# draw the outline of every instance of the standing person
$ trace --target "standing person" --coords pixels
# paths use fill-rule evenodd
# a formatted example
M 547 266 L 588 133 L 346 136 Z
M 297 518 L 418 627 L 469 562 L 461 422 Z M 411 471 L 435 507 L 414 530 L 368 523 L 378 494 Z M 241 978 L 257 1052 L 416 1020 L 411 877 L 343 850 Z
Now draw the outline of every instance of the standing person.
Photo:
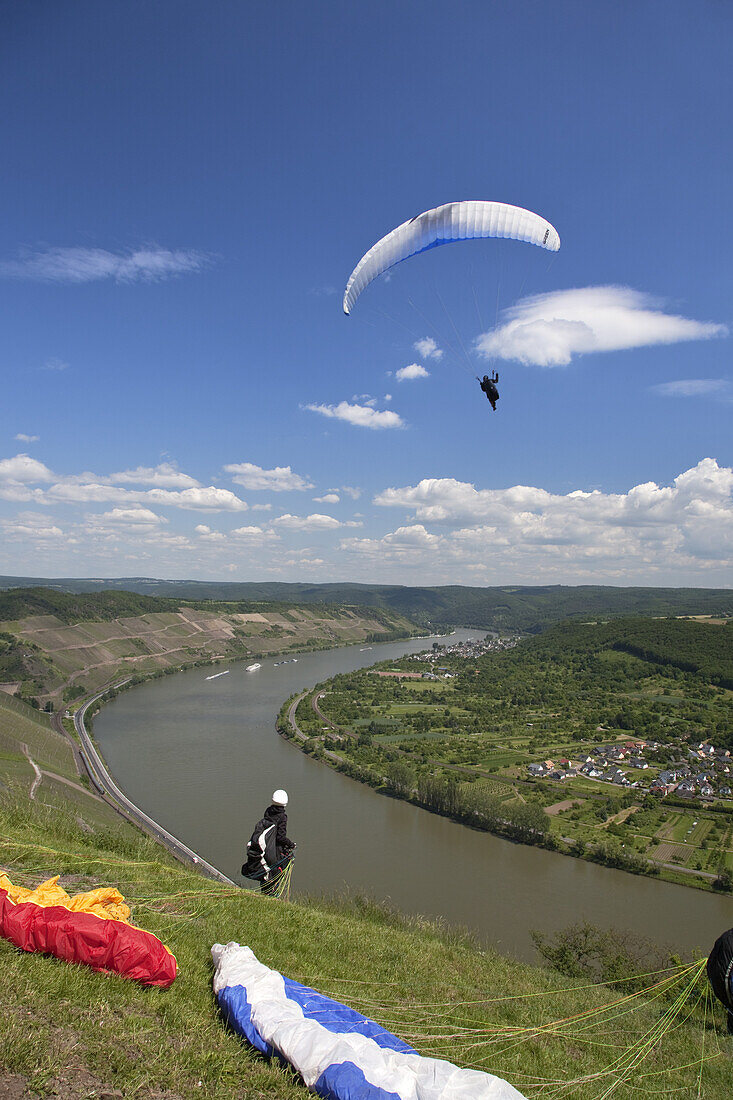
M 707 974 L 714 993 L 727 1010 L 727 1025 L 729 1033 L 733 1033 L 733 928 L 720 935 L 710 954 L 707 964 Z
M 288 795 L 284 790 L 279 789 L 273 792 L 271 803 L 254 829 L 251 837 L 247 844 L 247 861 L 242 867 L 242 875 L 260 882 L 262 891 L 268 892 L 275 877 L 282 872 L 291 860 L 296 844 L 287 837 L 287 820 L 286 807 L 288 803 Z

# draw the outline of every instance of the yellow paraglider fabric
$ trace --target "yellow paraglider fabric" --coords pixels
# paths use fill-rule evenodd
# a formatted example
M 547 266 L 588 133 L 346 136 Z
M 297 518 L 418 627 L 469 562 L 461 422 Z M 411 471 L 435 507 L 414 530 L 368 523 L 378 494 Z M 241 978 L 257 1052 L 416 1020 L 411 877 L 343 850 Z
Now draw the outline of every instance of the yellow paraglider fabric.
M 59 876 L 54 876 L 33 889 L 14 885 L 6 874 L 0 872 L 0 935 L 24 951 L 50 954 L 69 962 L 83 963 L 101 971 L 111 971 L 146 984 L 166 987 L 172 983 L 177 973 L 176 960 L 168 948 L 151 933 L 132 925 L 129 920 L 131 911 L 120 891 L 113 887 L 102 887 L 72 896 L 59 885 Z
M 60 905 L 74 912 L 82 912 L 91 913 L 103 919 L 111 919 L 129 923 L 131 911 L 119 890 L 113 887 L 101 887 L 88 892 L 70 896 L 64 888 L 59 885 L 60 876 L 54 876 L 32 889 L 15 885 L 4 873 L 0 875 L 0 890 L 5 890 L 12 901 L 16 903 L 32 903 L 43 907 Z

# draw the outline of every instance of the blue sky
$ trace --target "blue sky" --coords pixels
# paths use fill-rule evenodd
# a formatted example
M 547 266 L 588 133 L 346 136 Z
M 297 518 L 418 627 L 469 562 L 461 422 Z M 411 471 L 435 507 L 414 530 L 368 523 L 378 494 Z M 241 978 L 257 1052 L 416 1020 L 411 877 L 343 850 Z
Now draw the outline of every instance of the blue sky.
M 0 573 L 446 583 L 616 583 L 730 585 L 733 545 L 731 310 L 731 7 L 715 0 L 615 2 L 296 3 L 80 1 L 70 6 L 30 0 L 5 0 L 0 17 L 4 218 L 0 222 L 0 364 L 4 397 L 0 462 Z M 349 319 L 340 311 L 343 288 L 358 259 L 383 234 L 424 209 L 463 198 L 500 200 L 538 211 L 558 229 L 563 244 L 556 256 L 514 241 L 470 241 L 437 249 L 403 263 L 366 289 Z M 499 410 L 493 414 L 472 376 L 493 366 L 501 373 Z

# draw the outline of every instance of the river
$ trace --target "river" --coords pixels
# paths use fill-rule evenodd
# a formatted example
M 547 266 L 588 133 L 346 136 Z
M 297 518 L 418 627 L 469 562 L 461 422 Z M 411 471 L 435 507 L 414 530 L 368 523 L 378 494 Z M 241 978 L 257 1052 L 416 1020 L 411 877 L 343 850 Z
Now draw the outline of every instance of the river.
M 289 791 L 289 834 L 299 843 L 293 881 L 295 890 L 313 894 L 360 890 L 407 913 L 418 913 L 468 927 L 503 953 L 536 962 L 529 930 L 554 931 L 582 918 L 598 925 L 628 929 L 676 947 L 708 950 L 719 934 L 733 924 L 732 899 L 617 871 L 478 832 L 380 794 L 315 761 L 276 734 L 274 719 L 287 696 L 341 673 L 429 646 L 425 639 L 299 654 L 296 662 L 275 666 L 273 658 L 263 659 L 258 670 L 247 673 L 245 663 L 231 664 L 229 674 L 207 681 L 211 668 L 198 668 L 140 685 L 106 705 L 94 721 L 94 736 L 117 783 L 139 807 L 236 882 L 247 838 L 276 787 Z M 458 630 L 451 641 L 484 636 L 483 632 Z

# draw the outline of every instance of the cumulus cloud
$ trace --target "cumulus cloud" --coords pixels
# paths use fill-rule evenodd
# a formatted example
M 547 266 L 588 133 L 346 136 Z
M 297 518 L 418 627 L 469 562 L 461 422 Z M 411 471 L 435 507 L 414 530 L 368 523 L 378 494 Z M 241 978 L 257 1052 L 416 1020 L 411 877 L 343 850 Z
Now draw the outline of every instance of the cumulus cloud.
M 367 405 L 351 404 L 345 400 L 336 405 L 325 405 L 311 404 L 304 406 L 307 410 L 315 412 L 325 417 L 339 419 L 356 426 L 377 430 L 405 427 L 404 422 L 397 412 L 389 410 L 378 411 Z
M 245 538 L 252 538 L 265 536 L 267 533 L 267 537 L 278 537 L 273 534 L 264 532 L 260 526 L 255 525 L 251 526 L 245 526 L 234 529 L 231 533 L 234 536 Z
M 426 337 L 417 340 L 412 346 L 422 358 L 431 358 L 439 361 L 443 356 L 443 350 L 439 348 L 435 340 L 430 337 Z
M 62 283 L 84 283 L 107 279 L 111 279 L 119 283 L 159 281 L 174 276 L 201 270 L 210 261 L 204 254 L 191 250 L 170 250 L 153 246 L 121 253 L 113 253 L 104 249 L 77 247 L 65 247 L 42 250 L 26 250 L 19 258 L 0 261 L 0 277 Z
M 213 530 L 207 525 L 200 524 L 195 527 L 195 532 L 202 540 L 212 542 L 221 542 L 226 541 L 226 537 L 223 533 Z
M 19 454 L 12 458 L 0 460 L 0 498 L 18 501 L 33 501 L 47 505 L 55 503 L 82 504 L 98 503 L 158 505 L 188 510 L 211 511 L 247 511 L 248 505 L 231 491 L 214 486 L 200 486 L 197 482 L 166 464 L 153 470 L 143 468 L 108 476 L 100 476 L 92 473 L 64 476 L 56 475 L 42 463 L 25 454 Z M 114 479 L 152 483 L 154 487 L 145 489 L 128 489 L 113 483 Z M 170 489 L 161 487 L 155 482 L 184 484 L 186 488 Z
M 672 397 L 707 396 L 729 396 L 733 391 L 733 387 L 727 379 L 687 379 L 652 385 L 651 390 L 663 396 Z
M 4 538 L 16 541 L 32 540 L 56 540 L 64 537 L 64 532 L 57 526 L 49 522 L 48 518 L 41 514 L 29 512 L 23 512 L 13 519 L 0 520 L 0 525 Z
M 41 368 L 42 370 L 52 372 L 62 372 L 68 369 L 69 364 L 61 359 L 55 357 L 51 357 L 44 362 Z
M 168 521 L 151 510 L 143 507 L 136 507 L 132 508 L 115 508 L 96 517 L 88 517 L 93 522 L 151 527 L 167 523 Z
M 354 521 L 339 521 L 334 517 L 323 514 L 315 513 L 305 516 L 298 516 L 287 513 L 272 520 L 273 525 L 293 530 L 325 531 L 348 527 L 360 527 L 361 523 Z
M 516 486 L 500 490 L 487 490 L 453 479 L 426 479 L 413 486 L 388 490 L 376 497 L 376 503 L 413 512 L 413 521 L 378 537 L 342 538 L 339 550 L 359 573 L 408 584 L 418 569 L 425 583 L 504 584 L 509 583 L 612 583 L 729 585 L 733 560 L 733 471 L 708 457 L 664 485 L 646 481 L 621 494 L 579 489 L 562 495 L 534 486 Z
M 179 470 L 174 463 L 166 462 L 154 467 L 140 467 L 115 473 L 104 479 L 111 484 L 137 484 L 148 485 L 163 488 L 190 488 L 199 487 L 200 483 L 194 478 Z
M 23 433 L 17 433 L 14 440 L 21 442 L 29 444 L 39 441 L 40 437 L 36 435 L 30 435 Z
M 625 494 L 577 489 L 566 494 L 555 494 L 537 487 L 519 485 L 500 490 L 478 489 L 473 485 L 452 479 L 425 479 L 414 486 L 386 490 L 375 497 L 376 505 L 412 510 L 416 520 L 446 528 L 450 533 L 440 537 L 443 549 L 469 557 L 485 552 L 499 555 L 493 560 L 498 563 L 503 552 L 506 566 L 515 570 L 520 560 L 542 551 L 539 561 L 549 553 L 568 568 L 573 561 L 616 563 L 616 567 L 627 575 L 632 563 L 648 571 L 686 564 L 698 568 L 703 560 L 714 562 L 728 561 L 733 554 L 733 469 L 719 466 L 714 458 L 705 458 L 664 487 L 650 481 L 632 487 Z
M 336 492 L 331 492 L 319 497 L 314 497 L 313 499 L 315 503 L 336 504 L 340 502 L 340 496 Z
M 42 463 L 32 458 L 24 452 L 11 458 L 0 460 L 0 485 L 4 483 L 26 483 L 49 482 L 54 480 L 54 474 Z
M 724 325 L 694 320 L 664 312 L 659 302 L 650 296 L 627 287 L 613 286 L 599 286 L 564 290 L 526 298 L 504 312 L 499 327 L 478 337 L 475 350 L 486 359 L 499 358 L 518 361 L 524 364 L 549 367 L 568 365 L 575 356 L 588 353 L 621 350 L 723 336 L 728 332 Z
M 194 511 L 248 511 L 248 505 L 229 490 L 212 486 L 173 490 L 155 488 L 144 490 L 129 490 L 102 482 L 61 480 L 45 491 L 45 502 L 77 503 L 132 502 L 148 503 Z
M 232 480 L 236 483 L 251 491 L 267 490 L 276 492 L 287 491 L 301 491 L 314 488 L 313 484 L 307 479 L 293 472 L 290 466 L 278 467 L 271 469 L 264 469 L 252 463 L 239 463 L 224 466 L 224 471 L 232 476 Z
M 395 379 L 400 382 L 422 378 L 426 378 L 430 376 L 428 371 L 421 364 L 413 363 L 399 369 L 395 373 Z

